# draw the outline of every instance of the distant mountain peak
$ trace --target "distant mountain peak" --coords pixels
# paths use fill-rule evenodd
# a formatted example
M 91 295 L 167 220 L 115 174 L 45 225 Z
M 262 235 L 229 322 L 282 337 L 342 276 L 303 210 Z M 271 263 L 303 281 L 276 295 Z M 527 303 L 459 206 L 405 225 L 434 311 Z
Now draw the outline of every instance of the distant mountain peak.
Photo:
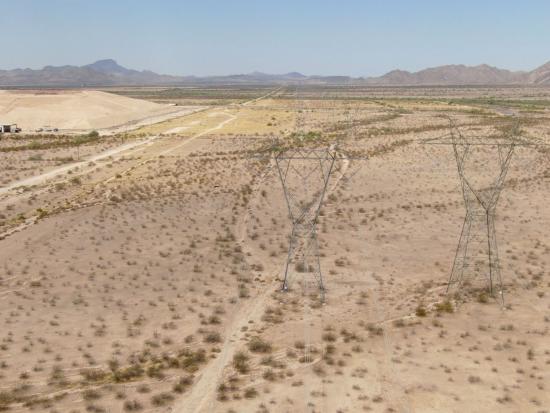
M 398 69 L 394 69 L 386 74 L 386 76 L 389 75 L 410 75 L 411 73 L 411 72 L 404 70 Z
M 537 84 L 550 84 L 550 61 L 549 61 L 531 72 L 530 71 L 529 78 L 530 83 Z
M 118 66 L 118 63 L 113 59 L 101 59 L 91 64 L 93 66 L 101 65 L 105 65 Z
M 306 78 L 308 77 L 299 72 L 290 72 L 284 75 L 285 76 L 289 78 L 300 79 L 302 79 Z
M 508 70 L 500 69 L 486 64 L 482 64 L 475 66 L 467 66 L 463 64 L 453 64 L 428 68 L 415 72 L 411 72 L 400 70 L 394 70 L 379 77 L 367 79 L 367 83 L 375 85 L 394 85 L 398 86 L 413 85 L 489 85 L 512 84 L 520 84 L 529 83 L 526 72 L 512 72 Z
M 102 59 L 88 65 L 83 66 L 97 71 L 101 73 L 110 74 L 126 74 L 134 72 L 136 71 L 130 70 L 120 65 L 113 59 Z
M 547 62 L 538 68 L 534 70 L 536 71 L 537 70 L 550 70 L 550 61 Z

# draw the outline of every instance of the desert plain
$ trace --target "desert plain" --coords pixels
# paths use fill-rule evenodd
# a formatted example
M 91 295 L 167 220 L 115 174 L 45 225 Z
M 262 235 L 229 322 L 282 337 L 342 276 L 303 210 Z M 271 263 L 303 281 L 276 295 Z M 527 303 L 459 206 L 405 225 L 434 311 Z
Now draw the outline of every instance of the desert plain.
M 286 412 L 531 412 L 550 412 L 550 250 L 548 194 L 550 187 L 550 165 L 545 144 L 550 144 L 550 87 L 333 87 L 252 86 L 169 88 L 116 88 L 93 91 L 12 90 L 0 92 L 0 117 L 23 126 L 21 134 L 0 134 L 0 412 L 219 412 L 225 413 Z M 492 296 L 482 288 L 459 294 L 446 292 L 465 213 L 462 191 L 452 145 L 425 145 L 425 141 L 449 134 L 449 118 L 465 133 L 490 136 L 512 118 L 520 123 L 522 138 L 538 145 L 517 147 L 498 202 L 496 224 L 503 289 Z M 324 302 L 309 271 L 292 271 L 288 291 L 281 292 L 291 228 L 288 211 L 275 162 L 265 152 L 274 138 L 294 146 L 297 127 L 309 136 L 308 145 L 321 148 L 338 141 L 343 149 L 334 166 L 317 222 L 321 268 L 326 289 Z M 485 173 L 497 155 L 484 149 L 471 174 Z M 58 133 L 36 133 L 42 125 L 59 125 Z

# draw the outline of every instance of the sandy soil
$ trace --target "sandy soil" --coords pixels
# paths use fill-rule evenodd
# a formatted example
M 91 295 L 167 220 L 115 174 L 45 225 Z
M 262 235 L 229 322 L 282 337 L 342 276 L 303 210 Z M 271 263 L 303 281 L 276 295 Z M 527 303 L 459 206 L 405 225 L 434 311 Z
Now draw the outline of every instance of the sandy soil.
M 250 156 L 270 139 L 274 121 L 276 131 L 291 131 L 296 121 L 296 102 L 280 94 L 238 105 L 219 106 L 142 128 L 135 134 L 150 133 L 137 145 L 90 146 L 87 161 L 48 175 L 38 171 L 31 187 L 6 189 L 0 196 L 0 323 L 0 405 L 14 412 L 282 412 L 547 412 L 549 408 L 550 318 L 548 211 L 545 203 L 550 183 L 548 150 L 517 149 L 499 205 L 496 225 L 506 306 L 472 283 L 460 294 L 445 295 L 446 286 L 464 216 L 464 206 L 451 147 L 421 145 L 422 140 L 446 134 L 449 114 L 464 129 L 488 135 L 502 118 L 502 106 L 495 108 L 391 97 L 391 101 L 327 99 L 325 93 L 312 91 L 300 108 L 305 130 L 342 142 L 342 147 L 367 160 L 338 158 L 317 225 L 327 301 L 322 305 L 312 273 L 292 270 L 288 292 L 280 292 L 291 227 L 275 164 Z M 550 111 L 538 108 L 532 112 L 521 110 L 526 135 L 548 140 Z M 487 172 L 493 155 L 482 149 L 471 173 Z M 299 191 L 299 181 L 291 177 L 288 184 Z

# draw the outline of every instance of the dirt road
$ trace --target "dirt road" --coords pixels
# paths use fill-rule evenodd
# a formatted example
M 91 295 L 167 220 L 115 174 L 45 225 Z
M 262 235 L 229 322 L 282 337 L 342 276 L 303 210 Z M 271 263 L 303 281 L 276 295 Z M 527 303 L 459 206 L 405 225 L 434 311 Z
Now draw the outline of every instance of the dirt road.
M 69 164 L 38 175 L 27 178 L 13 183 L 0 189 L 0 195 L 6 194 L 19 187 L 28 186 L 43 185 L 50 179 L 67 172 L 72 169 L 78 168 L 80 170 L 78 174 L 73 174 L 71 177 L 82 175 L 90 171 L 85 168 L 87 164 L 115 156 L 121 157 L 127 152 L 138 147 L 152 143 L 161 137 L 159 135 L 155 135 L 143 140 L 131 142 L 108 150 L 78 162 Z M 165 150 L 156 156 L 165 155 L 187 145 L 195 139 L 220 129 L 238 117 L 225 111 L 233 104 L 221 109 L 223 114 L 229 117 L 214 127 L 205 130 L 178 144 Z M 245 102 L 241 105 L 246 106 L 266 98 L 279 91 L 281 89 L 277 89 L 262 96 Z M 184 117 L 197 112 L 196 110 L 186 113 Z M 220 113 L 220 108 L 216 108 L 213 113 Z
M 32 186 L 45 184 L 48 180 L 65 173 L 72 169 L 78 168 L 81 171 L 77 174 L 73 174 L 72 176 L 77 176 L 88 172 L 86 166 L 91 162 L 96 162 L 128 151 L 135 148 L 149 143 L 159 138 L 158 136 L 153 136 L 145 140 L 135 141 L 116 147 L 90 157 L 78 162 L 69 164 L 38 175 L 33 176 L 13 183 L 0 189 L 0 195 L 5 194 L 17 188 L 25 186 Z
M 228 112 L 228 108 L 233 108 L 239 105 L 231 104 L 227 106 L 202 111 L 217 114 L 223 114 L 226 118 L 214 126 L 200 132 L 182 141 L 176 141 L 171 145 L 159 152 L 152 151 L 152 146 L 160 142 L 165 142 L 165 138 L 159 135 L 155 135 L 145 139 L 124 144 L 92 156 L 75 163 L 68 164 L 40 174 L 14 182 L 0 189 L 0 203 L 5 204 L 12 204 L 24 201 L 47 190 L 52 184 L 64 183 L 75 177 L 79 177 L 103 167 L 94 163 L 106 159 L 117 160 L 136 151 L 146 151 L 147 158 L 144 160 L 140 159 L 128 168 L 121 172 L 110 171 L 106 176 L 102 177 L 98 184 L 107 183 L 115 179 L 117 175 L 124 175 L 157 158 L 168 154 L 190 144 L 200 137 L 221 129 L 226 125 L 238 118 L 238 114 L 234 115 Z M 2 238 L 24 229 L 36 222 L 35 217 L 30 217 L 19 225 L 11 228 L 0 234 Z M 281 89 L 276 89 L 262 96 L 245 102 L 240 105 L 247 105 L 269 97 Z M 18 189 L 23 187 L 27 189 L 24 191 Z M 185 114 L 186 116 L 197 111 Z M 68 174 L 69 170 L 73 173 Z

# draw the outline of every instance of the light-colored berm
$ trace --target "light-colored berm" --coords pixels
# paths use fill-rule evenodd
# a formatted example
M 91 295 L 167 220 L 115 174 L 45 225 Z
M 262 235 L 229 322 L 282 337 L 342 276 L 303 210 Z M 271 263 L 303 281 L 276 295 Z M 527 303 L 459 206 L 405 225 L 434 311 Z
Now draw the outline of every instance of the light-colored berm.
M 0 123 L 5 124 L 17 123 L 25 132 L 48 126 L 62 130 L 88 130 L 109 128 L 150 117 L 166 114 L 175 111 L 174 106 L 164 105 L 142 100 L 134 99 L 100 91 L 0 91 Z

